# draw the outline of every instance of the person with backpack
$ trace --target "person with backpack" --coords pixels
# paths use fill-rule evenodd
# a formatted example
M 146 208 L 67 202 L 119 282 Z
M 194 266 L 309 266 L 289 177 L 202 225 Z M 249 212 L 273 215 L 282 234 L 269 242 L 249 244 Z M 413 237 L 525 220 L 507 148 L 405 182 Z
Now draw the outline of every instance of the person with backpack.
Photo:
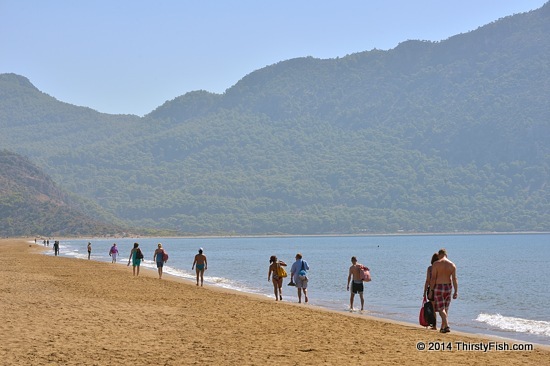
M 281 267 L 286 267 L 287 265 L 284 261 L 279 261 L 275 255 L 270 256 L 270 264 L 268 272 L 268 277 L 267 275 L 268 283 L 272 279 L 274 289 L 274 293 L 276 301 L 282 300 L 282 290 L 283 278 L 287 276 L 286 270 Z
M 297 253 L 295 258 L 296 260 L 293 264 L 291 268 L 291 279 L 295 285 L 297 289 L 299 303 L 301 303 L 302 293 L 302 289 L 304 294 L 305 299 L 305 303 L 308 303 L 307 289 L 308 281 L 307 272 L 309 269 L 309 265 L 303 258 L 301 253 Z
M 158 268 L 159 279 L 162 279 L 163 270 L 163 266 L 166 261 L 165 259 L 167 259 L 165 254 L 166 254 L 163 248 L 161 243 L 158 243 L 158 247 L 155 251 L 153 256 L 153 260 L 156 262 L 157 270 Z
M 347 291 L 350 291 L 350 280 L 354 279 L 353 280 L 350 295 L 350 313 L 354 310 L 353 306 L 355 294 L 359 294 L 361 303 L 361 313 L 364 309 L 364 295 L 363 297 L 364 289 L 363 280 L 361 276 L 362 265 L 357 262 L 357 258 L 352 255 L 351 260 L 352 264 L 349 269 L 347 283 Z
M 141 261 L 144 257 L 142 253 L 138 243 L 136 242 L 131 250 L 128 262 L 128 267 L 130 265 L 130 261 L 132 261 L 133 271 L 133 275 L 135 276 L 139 276 L 140 266 Z M 137 266 L 137 271 L 136 269 Z

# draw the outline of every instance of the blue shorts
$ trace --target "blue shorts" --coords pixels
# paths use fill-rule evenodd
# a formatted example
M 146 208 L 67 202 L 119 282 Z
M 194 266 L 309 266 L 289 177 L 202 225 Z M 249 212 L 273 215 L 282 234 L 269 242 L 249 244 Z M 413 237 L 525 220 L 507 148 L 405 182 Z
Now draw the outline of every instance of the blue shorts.
M 158 261 L 156 262 L 157 268 L 162 268 L 164 263 L 163 261 Z

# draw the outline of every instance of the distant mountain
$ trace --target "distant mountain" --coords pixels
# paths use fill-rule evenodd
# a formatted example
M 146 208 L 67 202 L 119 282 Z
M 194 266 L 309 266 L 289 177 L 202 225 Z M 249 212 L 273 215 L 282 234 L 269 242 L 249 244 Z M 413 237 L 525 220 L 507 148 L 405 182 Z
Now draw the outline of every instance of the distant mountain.
M 377 232 L 520 231 L 550 231 L 550 103 L 550 2 L 537 10 L 504 18 L 473 31 L 438 42 L 406 41 L 389 51 L 372 50 L 325 61 L 308 57 L 284 61 L 250 73 L 221 95 L 198 90 L 168 101 L 145 117 L 108 115 L 62 103 L 36 89 L 26 78 L 11 74 L 0 75 L 0 145 L 29 157 L 47 172 L 63 188 L 94 201 L 104 209 L 132 225 L 171 229 L 183 233 L 281 233 L 304 234 Z
M 36 236 L 83 235 L 106 235 L 121 234 L 121 229 L 111 224 L 102 223 L 81 212 L 64 192 L 44 173 L 25 158 L 16 154 L 5 151 L 0 151 L 0 207 L 0 236 Z

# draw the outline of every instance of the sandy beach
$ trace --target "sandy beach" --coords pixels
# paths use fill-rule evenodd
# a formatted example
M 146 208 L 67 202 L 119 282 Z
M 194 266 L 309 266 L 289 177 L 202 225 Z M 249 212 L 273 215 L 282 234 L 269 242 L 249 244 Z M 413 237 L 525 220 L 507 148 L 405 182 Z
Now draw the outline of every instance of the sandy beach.
M 550 347 L 535 345 L 533 350 L 509 351 L 466 351 L 458 345 L 493 345 L 513 348 L 514 342 L 455 332 L 442 334 L 416 326 L 285 302 L 276 302 L 272 299 L 209 287 L 199 288 L 193 283 L 167 276 L 160 281 L 154 271 L 142 271 L 139 277 L 133 277 L 131 267 L 77 259 L 41 255 L 43 248 L 22 239 L 1 239 L 0 247 L 0 365 L 264 365 L 270 363 L 285 365 L 338 365 L 342 364 L 365 365 L 418 365 L 426 363 L 439 363 L 453 365 L 545 365 L 550 358 Z M 419 342 L 438 351 L 417 350 Z

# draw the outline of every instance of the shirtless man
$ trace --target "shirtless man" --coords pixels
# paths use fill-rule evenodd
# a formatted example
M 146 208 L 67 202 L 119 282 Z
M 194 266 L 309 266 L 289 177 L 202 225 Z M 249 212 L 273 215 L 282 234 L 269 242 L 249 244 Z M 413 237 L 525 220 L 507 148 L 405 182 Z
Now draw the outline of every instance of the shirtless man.
M 432 268 L 432 274 L 430 284 L 430 293 L 429 297 L 433 299 L 434 310 L 439 312 L 442 322 L 440 333 L 446 333 L 451 331 L 448 325 L 448 312 L 451 300 L 451 292 L 454 287 L 453 299 L 457 299 L 458 295 L 458 286 L 456 274 L 456 267 L 454 263 L 447 259 L 447 253 L 445 249 L 440 249 L 438 253 L 439 260 L 433 263 Z
M 199 247 L 198 253 L 195 257 L 192 267 L 192 271 L 196 265 L 196 276 L 197 286 L 199 286 L 199 276 L 200 274 L 200 278 L 201 286 L 203 286 L 203 279 L 204 271 L 207 270 L 207 259 L 205 255 L 203 253 L 203 249 Z
M 364 290 L 363 281 L 360 274 L 361 272 L 361 264 L 357 263 L 357 259 L 354 255 L 351 259 L 352 264 L 349 269 L 349 272 L 347 282 L 347 291 L 351 290 L 350 289 L 350 281 L 353 277 L 352 288 L 350 295 L 350 311 L 354 310 L 353 306 L 354 300 L 355 293 L 359 293 L 361 302 L 361 312 L 363 311 L 364 305 L 364 299 L 363 294 Z

